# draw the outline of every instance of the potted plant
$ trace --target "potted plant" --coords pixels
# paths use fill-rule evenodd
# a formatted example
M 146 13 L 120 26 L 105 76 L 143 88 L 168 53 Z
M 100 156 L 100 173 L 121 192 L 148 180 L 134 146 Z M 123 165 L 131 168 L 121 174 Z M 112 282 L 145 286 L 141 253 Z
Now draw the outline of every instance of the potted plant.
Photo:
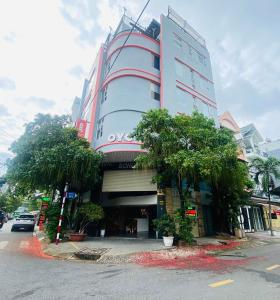
M 161 233 L 163 237 L 163 241 L 165 246 L 170 247 L 173 245 L 175 230 L 176 232 L 175 223 L 173 217 L 169 215 L 166 214 L 161 217 L 154 220 L 153 221 L 154 229 L 160 233 Z
M 100 205 L 90 202 L 84 204 L 79 208 L 78 209 L 77 213 L 77 217 L 79 221 L 79 228 L 78 232 L 74 233 L 70 233 L 70 240 L 73 241 L 80 241 L 84 240 L 86 236 L 85 231 L 87 227 L 91 222 L 98 221 L 104 218 L 104 213 L 103 209 Z

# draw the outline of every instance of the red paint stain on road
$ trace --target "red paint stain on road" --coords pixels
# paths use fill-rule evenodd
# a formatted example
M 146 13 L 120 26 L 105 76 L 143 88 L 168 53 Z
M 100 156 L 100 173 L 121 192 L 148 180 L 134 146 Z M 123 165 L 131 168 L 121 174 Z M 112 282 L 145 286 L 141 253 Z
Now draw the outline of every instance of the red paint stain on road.
M 213 251 L 233 249 L 241 244 L 238 242 L 231 242 L 225 245 L 207 245 L 199 247 L 186 247 L 180 250 L 180 255 L 176 255 L 176 250 L 167 250 L 151 252 L 144 252 L 139 254 L 134 257 L 134 262 L 137 264 L 148 267 L 160 267 L 170 269 L 191 269 L 195 270 L 216 271 L 226 271 L 231 268 L 248 264 L 251 260 L 256 258 L 232 259 L 222 259 L 208 254 L 208 251 Z M 184 257 L 184 250 L 186 254 Z
M 30 238 L 25 240 L 26 242 L 26 247 L 20 250 L 25 254 L 31 256 L 38 257 L 46 259 L 53 259 L 53 257 L 45 254 L 42 249 L 42 247 L 41 243 L 38 239 L 37 237 L 32 237 Z

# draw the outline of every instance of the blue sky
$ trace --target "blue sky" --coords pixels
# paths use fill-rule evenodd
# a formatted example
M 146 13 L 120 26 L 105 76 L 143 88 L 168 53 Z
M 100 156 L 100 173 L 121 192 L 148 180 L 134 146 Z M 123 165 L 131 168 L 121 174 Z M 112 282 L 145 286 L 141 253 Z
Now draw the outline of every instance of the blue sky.
M 69 113 L 74 96 L 81 94 L 83 79 L 88 73 L 93 62 L 99 45 L 105 39 L 110 27 L 115 28 L 123 11 L 123 7 L 127 7 L 127 13 L 136 18 L 147 0 L 98 0 L 47 0 L 1 0 L 0 6 L 0 157 L 6 157 L 10 143 L 23 132 L 25 123 L 31 121 L 37 112 L 58 114 Z M 152 0 L 141 21 L 145 26 L 151 18 L 159 19 L 160 13 L 166 14 L 169 4 L 196 29 L 206 40 L 211 57 L 219 114 L 228 109 L 241 126 L 254 122 L 262 135 L 274 139 L 280 138 L 279 130 L 280 102 L 280 23 L 280 2 L 276 0 L 242 0 L 230 1 L 216 0 L 206 1 Z

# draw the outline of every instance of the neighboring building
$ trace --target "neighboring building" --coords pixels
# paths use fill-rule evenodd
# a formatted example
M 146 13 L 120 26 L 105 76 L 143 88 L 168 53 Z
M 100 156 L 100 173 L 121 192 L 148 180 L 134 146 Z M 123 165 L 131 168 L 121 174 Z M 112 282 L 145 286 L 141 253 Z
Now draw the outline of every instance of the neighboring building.
M 243 132 L 244 136 L 241 133 L 241 131 L 238 125 L 230 113 L 231 112 L 224 112 L 219 118 L 220 126 L 228 129 L 232 131 L 239 146 L 239 159 L 245 163 L 249 163 L 248 162 L 246 151 L 250 154 L 255 153 L 256 149 L 258 149 L 258 144 L 255 144 L 258 139 L 263 139 L 257 131 L 253 124 L 248 125 L 250 126 L 243 127 Z M 240 220 L 242 228 L 247 232 L 258 231 L 262 231 L 266 228 L 265 225 L 265 221 L 263 204 L 258 201 L 257 202 L 255 197 L 250 198 L 254 204 L 245 206 L 240 208 Z M 251 175 L 254 176 L 253 172 Z M 244 139 L 245 135 L 245 141 Z
M 155 174 L 153 170 L 147 171 L 133 170 L 134 160 L 139 153 L 145 152 L 138 141 L 132 140 L 130 134 L 137 125 L 144 113 L 151 109 L 162 108 L 167 108 L 171 114 L 184 113 L 190 115 L 195 109 L 214 119 L 218 125 L 217 110 L 210 58 L 205 41 L 192 27 L 169 7 L 167 16 L 161 15 L 160 22 L 152 20 L 148 27 L 144 28 L 139 25 L 134 28 L 124 47 L 122 47 L 130 32 L 134 23 L 131 19 L 124 15 L 114 33 L 110 33 L 105 42 L 100 48 L 89 75 L 85 81 L 81 97 L 76 97 L 72 107 L 72 117 L 82 136 L 89 140 L 93 148 L 104 153 L 104 173 L 101 198 L 109 224 L 107 227 L 111 233 L 119 233 L 124 232 L 134 224 L 138 232 L 151 232 L 151 220 L 165 211 L 166 204 L 157 189 L 156 185 L 151 183 L 151 178 Z M 173 204 L 172 209 L 176 208 Z
M 267 140 L 259 145 L 260 149 L 264 152 L 269 156 L 275 157 L 276 158 L 280 160 L 280 140 L 271 141 L 270 139 L 265 139 Z
M 245 126 L 240 129 L 243 139 L 247 158 L 256 157 L 266 157 L 266 155 L 260 148 L 260 143 L 263 142 L 263 138 L 259 132 L 256 128 L 254 124 L 250 124 L 246 126 Z
M 243 136 L 241 135 L 239 126 L 238 125 L 230 113 L 231 112 L 226 111 L 226 112 L 219 116 L 219 122 L 221 127 L 226 128 L 233 132 L 235 138 L 239 146 L 239 153 L 238 158 L 243 161 L 245 161 L 247 162 L 246 156 L 246 152 L 245 145 L 243 140 Z

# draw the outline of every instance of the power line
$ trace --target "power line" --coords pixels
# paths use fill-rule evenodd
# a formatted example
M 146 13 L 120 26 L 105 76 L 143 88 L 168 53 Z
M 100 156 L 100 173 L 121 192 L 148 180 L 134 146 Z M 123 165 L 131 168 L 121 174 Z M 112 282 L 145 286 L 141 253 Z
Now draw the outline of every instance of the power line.
M 117 55 L 114 60 L 112 64 L 109 69 L 108 68 L 107 74 L 104 79 L 103 82 L 106 80 L 110 72 L 119 56 L 129 38 L 135 27 L 136 27 L 139 20 L 144 12 L 150 1 L 151 0 L 148 0 L 142 10 L 134 24 L 133 24 L 131 29 L 124 42 L 120 48 Z M 85 116 L 87 112 L 88 108 L 89 110 L 90 105 L 93 101 L 96 96 L 100 91 L 102 86 L 98 88 L 91 100 L 87 105 L 86 109 L 83 111 L 83 115 Z

